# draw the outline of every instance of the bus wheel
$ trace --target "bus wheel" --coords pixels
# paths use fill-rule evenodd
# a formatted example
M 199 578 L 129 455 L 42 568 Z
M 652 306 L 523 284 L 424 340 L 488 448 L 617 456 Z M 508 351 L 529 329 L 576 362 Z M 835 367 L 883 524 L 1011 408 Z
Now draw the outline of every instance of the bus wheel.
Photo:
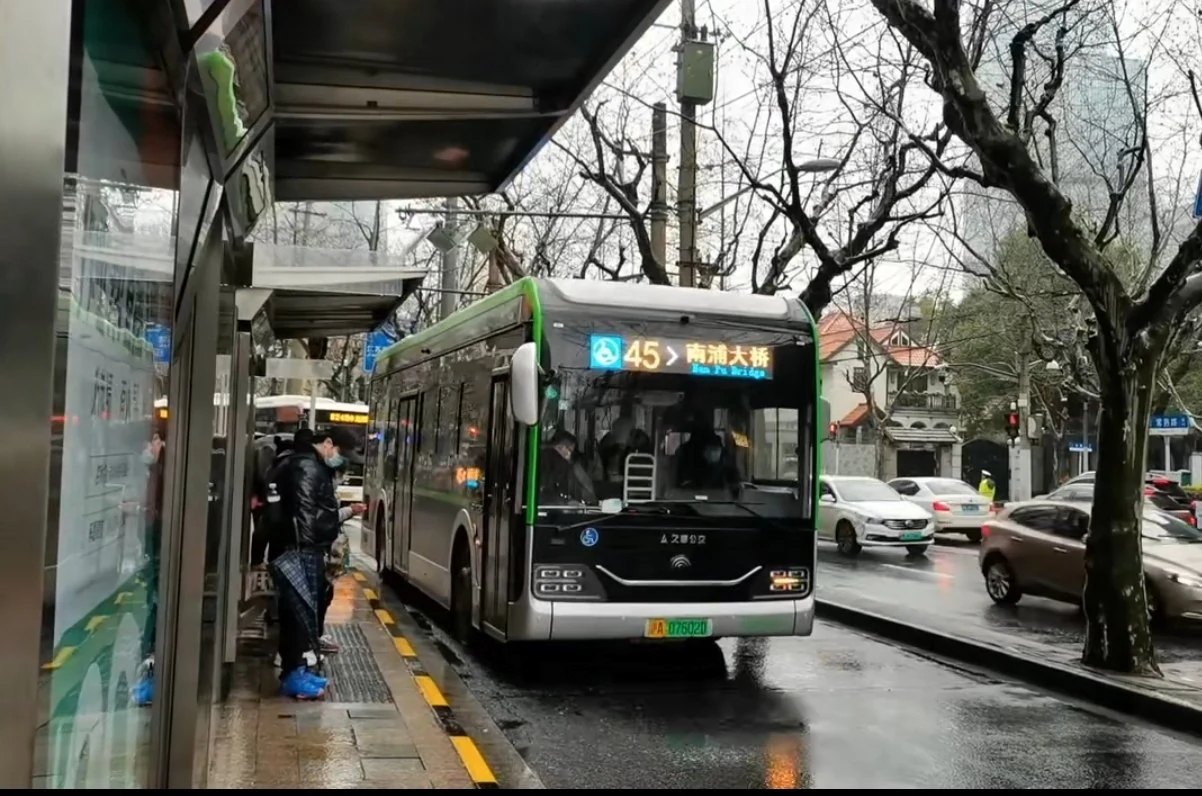
M 375 542 L 375 549 L 374 554 L 377 564 L 377 571 L 380 575 L 384 575 L 387 570 L 386 563 L 383 558 L 384 554 L 384 521 L 382 516 L 376 523 Z
M 454 557 L 451 602 L 451 612 L 452 630 L 457 640 L 464 644 L 470 643 L 472 633 L 472 589 L 470 560 L 464 545 L 458 545 Z

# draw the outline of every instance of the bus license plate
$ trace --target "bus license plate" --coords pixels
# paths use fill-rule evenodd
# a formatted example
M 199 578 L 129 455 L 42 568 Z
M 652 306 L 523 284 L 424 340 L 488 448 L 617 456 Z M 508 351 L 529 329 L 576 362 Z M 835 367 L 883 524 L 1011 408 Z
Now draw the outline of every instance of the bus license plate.
M 909 541 L 917 541 L 923 539 L 923 532 L 907 532 L 901 534 L 900 538 L 902 542 Z
M 696 618 L 656 618 L 647 620 L 645 631 L 645 637 L 653 639 L 668 639 L 709 637 L 712 633 L 712 620 Z

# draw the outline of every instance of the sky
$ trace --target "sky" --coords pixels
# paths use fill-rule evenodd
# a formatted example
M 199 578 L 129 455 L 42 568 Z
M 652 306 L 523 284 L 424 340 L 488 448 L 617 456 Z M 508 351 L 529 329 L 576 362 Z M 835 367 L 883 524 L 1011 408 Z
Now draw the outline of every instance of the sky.
M 798 86 L 798 110 L 793 119 L 795 159 L 843 156 L 856 126 L 851 116 L 863 118 L 880 92 L 873 80 L 885 72 L 901 50 L 877 14 L 862 0 L 827 4 L 818 0 L 773 0 L 771 27 L 762 3 L 751 0 L 705 0 L 697 3 L 697 24 L 708 29 L 717 51 L 715 100 L 699 110 L 698 205 L 703 211 L 740 192 L 743 183 L 739 161 L 762 179 L 780 170 L 780 126 L 764 87 L 767 83 L 763 54 L 772 29 L 778 45 L 796 11 L 822 8 L 799 54 L 797 74 L 806 76 L 789 84 Z M 1184 92 L 1184 72 L 1197 49 L 1197 19 L 1180 2 L 1102 3 L 1088 0 L 1089 15 L 1076 20 L 1068 41 L 1076 41 L 1083 54 L 1115 56 L 1121 47 L 1126 58 L 1149 63 L 1149 123 L 1162 228 L 1180 234 L 1190 227 L 1188 213 L 1199 172 L 1196 133 L 1200 115 Z M 675 113 L 675 46 L 679 38 L 676 6 L 671 6 L 641 39 L 590 100 L 590 107 L 601 108 L 602 127 L 642 149 L 649 149 L 652 105 L 656 100 L 668 103 L 668 192 L 670 206 L 676 202 L 679 118 Z M 958 245 L 946 228 L 981 208 L 958 198 L 955 210 L 930 226 L 908 228 L 899 250 L 881 261 L 871 274 L 877 289 L 897 294 L 922 290 L 957 290 L 963 283 L 953 254 Z M 563 185 L 565 175 L 575 172 L 569 153 L 588 153 L 591 147 L 579 120 L 570 121 L 513 186 L 533 206 L 546 185 Z M 699 238 L 703 254 L 711 255 L 734 237 L 737 220 L 752 215 L 741 237 L 740 260 L 747 260 L 766 209 L 760 199 L 745 193 L 703 220 Z M 837 195 L 823 228 L 829 239 L 837 242 L 847 236 L 845 214 L 851 205 L 865 196 L 880 161 L 858 146 L 848 171 L 827 186 L 823 176 L 810 177 L 819 186 Z M 940 119 L 938 97 L 915 81 L 903 106 L 907 130 L 921 135 Z M 1046 10 L 1047 3 L 1002 2 L 994 19 L 1001 34 L 992 50 L 1005 52 L 1012 30 Z M 1073 83 L 1062 88 L 1062 114 L 1076 113 L 1076 129 L 1104 123 L 1107 116 L 1125 116 L 1131 130 L 1130 106 L 1083 120 L 1091 101 L 1082 102 Z M 600 194 L 595 188 L 574 197 L 576 209 L 601 209 Z M 1098 187 L 1113 165 L 1094 157 L 1090 182 Z M 727 283 L 727 288 L 746 289 L 750 282 L 749 267 L 740 267 Z M 737 157 L 725 149 L 712 128 L 741 156 L 749 141 L 758 152 L 750 157 Z M 1004 100 L 1004 79 L 985 86 L 997 104 Z M 676 217 L 669 222 L 669 263 L 675 263 Z M 768 236 L 769 245 L 780 242 L 780 229 Z M 882 51 L 887 60 L 885 70 L 878 70 Z M 794 288 L 805 284 L 804 274 L 793 281 Z M 1071 139 L 1060 143 L 1062 150 L 1075 145 Z M 1147 203 L 1141 195 L 1139 202 L 1148 216 Z M 1032 92 L 1043 88 L 1033 79 Z
M 856 127 L 851 118 L 871 115 L 870 101 L 880 94 L 876 79 L 889 80 L 890 68 L 878 69 L 881 51 L 894 63 L 900 48 L 866 0 L 770 0 L 771 23 L 761 0 L 697 0 L 697 22 L 717 46 L 715 100 L 698 110 L 698 206 L 705 216 L 698 234 L 702 258 L 712 260 L 724 249 L 737 265 L 722 287 L 749 290 L 751 279 L 749 260 L 770 207 L 746 188 L 743 167 L 769 182 L 780 172 L 780 124 L 766 87 L 765 54 L 770 30 L 780 42 L 798 11 L 819 10 L 795 64 L 798 111 L 792 121 L 795 159 L 844 156 Z M 1072 33 L 1090 55 L 1114 56 L 1121 46 L 1128 58 L 1148 64 L 1149 125 L 1160 228 L 1178 237 L 1191 226 L 1189 214 L 1202 162 L 1198 152 L 1202 113 L 1189 96 L 1186 71 L 1199 65 L 1199 17 L 1177 0 L 1126 1 L 1082 0 L 1091 13 Z M 589 101 L 608 135 L 644 152 L 650 149 L 652 104 L 662 100 L 668 104 L 668 202 L 676 206 L 680 118 L 675 113 L 675 48 L 679 38 L 677 6 L 672 5 L 647 31 Z M 508 190 L 521 209 L 613 214 L 619 210 L 598 188 L 580 179 L 581 162 L 592 158 L 587 129 L 578 116 L 567 123 Z M 944 217 L 928 226 L 910 226 L 900 239 L 902 245 L 871 270 L 873 289 L 896 294 L 958 291 L 965 281 L 954 257 L 958 243 L 946 228 L 982 213 L 981 206 L 959 196 Z M 528 258 L 541 238 L 562 275 L 576 275 L 600 227 L 610 229 L 598 251 L 605 262 L 616 263 L 619 246 L 626 250 L 628 275 L 636 267 L 632 234 L 626 224 L 586 219 L 552 221 L 533 218 L 508 223 L 515 249 Z M 826 175 L 810 175 L 811 207 L 830 199 L 821 229 L 836 244 L 847 237 L 846 212 L 868 193 L 880 161 L 858 146 L 846 172 L 828 181 Z M 908 131 L 924 133 L 938 120 L 938 97 L 914 82 L 903 108 Z M 1010 31 L 1047 9 L 1048 3 L 999 0 L 998 29 Z M 404 206 L 437 207 L 441 200 L 390 204 L 385 219 L 395 241 L 405 227 L 429 227 L 437 218 L 428 214 L 404 217 L 392 212 Z M 1062 90 L 1066 106 L 1088 116 L 1091 105 L 1071 83 Z M 803 253 L 795 262 L 794 290 L 804 286 L 812 259 Z M 677 231 L 675 213 L 669 219 L 669 267 L 675 271 Z M 768 250 L 781 241 L 786 229 L 778 222 L 764 240 Z M 473 275 L 483 273 L 478 257 L 465 250 L 465 266 Z M 1004 84 L 983 78 L 992 97 L 1000 101 Z M 137 209 L 139 228 L 149 223 L 150 204 Z M 648 173 L 640 187 L 644 206 L 650 189 Z M 485 207 L 503 207 L 497 199 L 484 199 Z M 1151 218 L 1146 202 L 1141 199 L 1142 218 Z M 626 160 L 623 174 L 632 175 L 633 161 Z M 1004 50 L 1008 33 L 993 50 Z M 1111 20 L 1119 36 L 1105 30 Z M 705 212 L 722 202 L 722 210 Z M 849 294 L 863 289 L 864 279 Z

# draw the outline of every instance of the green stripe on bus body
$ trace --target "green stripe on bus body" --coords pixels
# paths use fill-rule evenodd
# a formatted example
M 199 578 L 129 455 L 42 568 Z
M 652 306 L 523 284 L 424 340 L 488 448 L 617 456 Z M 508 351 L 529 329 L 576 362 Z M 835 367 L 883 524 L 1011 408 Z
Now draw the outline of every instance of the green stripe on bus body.
M 526 511 L 526 523 L 529 528 L 534 525 L 537 511 L 537 479 L 540 443 L 540 423 L 535 423 L 528 430 L 528 449 Z M 541 366 L 544 347 L 543 337 L 544 321 L 542 306 L 536 283 L 531 280 L 531 288 L 526 297 L 531 302 L 532 322 L 532 339 L 537 348 L 538 356 L 537 360 Z
M 535 317 L 536 328 L 542 326 L 538 319 L 541 314 L 535 282 L 532 277 L 526 277 L 474 303 L 420 332 L 405 337 L 385 349 L 378 355 L 375 373 L 384 374 L 388 372 L 388 361 L 397 354 L 425 343 L 516 298 L 524 296 L 531 302 Z

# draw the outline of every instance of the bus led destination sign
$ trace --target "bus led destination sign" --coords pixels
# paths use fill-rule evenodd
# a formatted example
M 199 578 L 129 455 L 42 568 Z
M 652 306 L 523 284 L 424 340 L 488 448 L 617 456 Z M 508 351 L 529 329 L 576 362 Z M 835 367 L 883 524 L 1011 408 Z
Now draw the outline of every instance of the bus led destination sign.
M 598 370 L 679 373 L 708 376 L 764 380 L 773 378 L 773 349 L 768 346 L 750 346 L 707 341 L 669 338 L 625 337 L 617 335 L 592 334 L 589 341 L 589 368 Z
M 362 425 L 367 424 L 369 420 L 368 414 L 333 411 L 329 411 L 327 415 L 326 422 Z M 322 418 L 319 413 L 319 420 Z

